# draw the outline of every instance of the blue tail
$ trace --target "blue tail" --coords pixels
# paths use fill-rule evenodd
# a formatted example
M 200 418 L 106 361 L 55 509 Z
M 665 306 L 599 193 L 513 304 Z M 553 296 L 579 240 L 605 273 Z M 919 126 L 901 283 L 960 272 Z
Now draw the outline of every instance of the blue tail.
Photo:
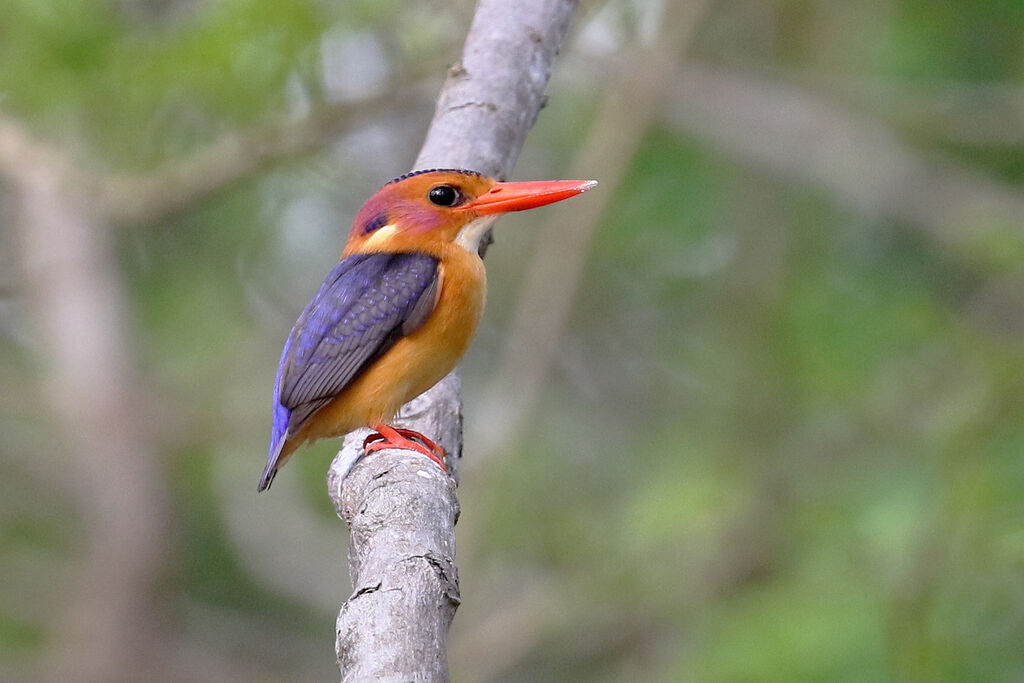
M 274 387 L 273 400 L 272 432 L 267 462 L 258 486 L 258 492 L 262 492 L 270 486 L 277 471 L 282 450 L 289 434 L 289 426 L 292 411 L 280 403 L 280 386 L 283 366 L 291 344 L 290 337 L 285 344 Z
M 258 492 L 261 492 L 269 488 L 278 470 L 278 461 L 285 442 L 287 437 L 287 433 L 279 439 L 272 442 L 267 463 L 258 486 Z

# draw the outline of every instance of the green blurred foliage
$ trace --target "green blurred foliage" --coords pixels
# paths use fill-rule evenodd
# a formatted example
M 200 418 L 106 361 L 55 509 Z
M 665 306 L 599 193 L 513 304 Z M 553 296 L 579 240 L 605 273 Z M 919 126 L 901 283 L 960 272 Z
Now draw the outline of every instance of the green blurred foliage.
M 521 616 L 500 639 L 512 654 L 470 652 L 453 661 L 455 680 L 546 681 L 1015 681 L 1024 676 L 1024 311 L 984 304 L 999 282 L 1023 283 L 1021 224 L 999 233 L 998 243 L 959 253 L 890 217 L 860 215 L 817 188 L 794 184 L 658 121 L 635 152 L 629 174 L 603 218 L 561 354 L 527 430 L 503 454 L 474 469 L 468 443 L 459 552 L 465 603 L 452 630 L 453 651 L 506 611 Z M 224 507 L 239 504 L 266 540 L 260 553 L 289 552 L 271 525 L 299 503 L 309 515 L 294 518 L 338 529 L 332 542 L 346 542 L 321 487 L 332 444 L 301 452 L 266 497 L 244 499 L 262 469 L 274 367 L 287 328 L 333 261 L 361 197 L 410 163 L 430 107 L 404 119 L 389 111 L 362 127 L 385 127 L 398 152 L 345 135 L 309 157 L 276 165 L 158 225 L 125 226 L 117 242 L 147 389 L 156 397 L 173 528 L 157 600 L 163 627 L 241 673 L 258 669 L 267 680 L 322 680 L 333 676 L 333 623 L 340 597 L 306 600 L 269 570 Z M 453 61 L 471 15 L 470 3 L 201 1 L 131 3 L 90 0 L 0 0 L 0 110 L 72 152 L 86 167 L 132 173 L 161 166 L 227 133 L 332 101 L 323 78 L 325 36 L 368 33 L 384 47 L 391 73 L 407 73 L 423 60 Z M 900 89 L 992 86 L 1020 94 L 1024 72 L 1024 3 L 904 0 L 725 0 L 710 3 L 688 57 L 730 69 L 850 82 L 875 81 Z M 0 678 L 19 681 L 45 657 L 60 606 L 38 597 L 72 579 L 67 564 L 82 552 L 88 524 L 49 496 L 48 470 L 27 464 L 51 446 L 52 418 L 40 409 L 39 369 L 22 301 L 0 309 L 0 458 L 10 474 L 0 505 Z M 522 221 L 488 255 L 492 310 L 465 367 L 468 422 L 491 373 L 531 248 L 543 248 L 543 232 Z M 600 99 L 567 73 L 527 146 L 521 171 L 558 176 L 578 149 Z M 1022 148 L 948 140 L 930 119 L 877 117 L 929 155 L 948 155 L 1021 193 Z M 596 22 L 609 4 L 625 16 L 658 3 L 584 2 L 580 23 Z M 344 567 L 322 567 L 343 592 Z

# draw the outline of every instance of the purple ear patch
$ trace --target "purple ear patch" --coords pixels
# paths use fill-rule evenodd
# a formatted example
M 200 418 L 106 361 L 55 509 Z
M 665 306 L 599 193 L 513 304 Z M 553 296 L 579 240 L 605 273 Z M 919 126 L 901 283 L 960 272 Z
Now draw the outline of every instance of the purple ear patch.
M 387 214 L 382 212 L 374 216 L 364 224 L 362 231 L 363 235 L 368 234 L 382 227 L 387 224 Z

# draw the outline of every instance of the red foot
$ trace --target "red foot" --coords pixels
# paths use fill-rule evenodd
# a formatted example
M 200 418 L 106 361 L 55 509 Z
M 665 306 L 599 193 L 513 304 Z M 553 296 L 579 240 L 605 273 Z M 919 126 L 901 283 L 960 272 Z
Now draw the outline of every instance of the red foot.
M 440 446 L 420 433 L 409 429 L 397 428 L 381 423 L 377 423 L 370 426 L 376 432 L 371 434 L 364 440 L 363 447 L 366 453 L 392 448 L 411 450 L 423 454 L 439 465 L 443 471 L 448 472 L 444 462 L 445 453 Z

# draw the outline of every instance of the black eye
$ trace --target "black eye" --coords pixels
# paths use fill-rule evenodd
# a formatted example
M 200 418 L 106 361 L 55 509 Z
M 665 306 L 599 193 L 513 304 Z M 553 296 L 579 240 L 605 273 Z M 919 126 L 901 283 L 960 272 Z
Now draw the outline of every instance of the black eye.
M 440 185 L 432 188 L 428 194 L 428 199 L 436 205 L 448 207 L 456 205 L 461 197 L 461 193 L 454 187 L 447 185 Z

